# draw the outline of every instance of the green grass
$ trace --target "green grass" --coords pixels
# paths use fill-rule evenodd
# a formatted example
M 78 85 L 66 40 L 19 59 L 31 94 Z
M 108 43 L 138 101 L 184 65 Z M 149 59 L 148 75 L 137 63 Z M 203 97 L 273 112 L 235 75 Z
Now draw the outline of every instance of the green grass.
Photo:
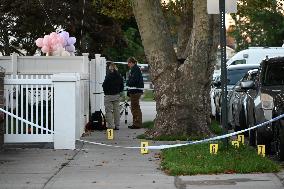
M 146 121 L 148 122 L 143 122 L 142 124 L 142 128 L 146 128 L 149 129 L 154 127 L 154 122 L 152 121 Z
M 143 94 L 142 99 L 144 101 L 154 101 L 154 95 L 153 90 L 145 90 Z
M 247 146 L 242 146 L 238 149 L 234 149 L 230 144 L 227 151 L 224 147 L 223 148 L 221 143 L 219 143 L 219 149 L 217 155 L 211 155 L 209 149 L 209 145 L 207 142 L 202 144 L 190 145 L 182 147 L 166 149 L 162 151 L 161 155 L 162 159 L 161 166 L 164 171 L 170 175 L 187 175 L 206 174 L 229 173 L 248 173 L 271 172 L 277 172 L 280 170 L 280 166 L 267 158 L 259 156 L 254 148 Z
M 215 120 L 212 120 L 212 122 L 209 128 L 211 131 L 212 132 L 217 135 L 221 135 L 223 132 L 223 130 L 219 122 Z

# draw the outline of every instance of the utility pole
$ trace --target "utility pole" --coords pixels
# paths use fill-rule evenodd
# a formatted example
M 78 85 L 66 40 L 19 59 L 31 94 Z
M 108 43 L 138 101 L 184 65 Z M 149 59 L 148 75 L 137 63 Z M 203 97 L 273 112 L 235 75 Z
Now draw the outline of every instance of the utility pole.
M 220 23 L 220 40 L 221 60 L 221 83 L 222 95 L 222 99 L 221 114 L 222 120 L 223 134 L 227 134 L 228 132 L 228 128 L 227 124 L 228 120 L 227 115 L 227 77 L 226 58 L 226 36 L 225 17 L 225 0 L 219 0 Z M 228 145 L 228 140 L 226 137 L 223 142 L 227 147 Z

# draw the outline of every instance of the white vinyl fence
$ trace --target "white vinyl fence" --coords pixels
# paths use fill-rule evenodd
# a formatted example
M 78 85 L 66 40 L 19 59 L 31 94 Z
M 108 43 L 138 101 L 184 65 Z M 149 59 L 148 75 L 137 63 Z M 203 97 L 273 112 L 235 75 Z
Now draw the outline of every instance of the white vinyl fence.
M 12 113 L 11 115 L 6 114 L 6 118 L 4 142 L 7 143 L 30 142 L 54 142 L 54 149 L 75 149 L 75 140 L 81 137 L 84 132 L 85 126 L 89 120 L 89 114 L 97 110 L 104 109 L 103 104 L 102 82 L 105 76 L 106 59 L 97 54 L 95 60 L 89 61 L 87 53 L 82 56 L 62 57 L 27 56 L 23 57 L 14 54 L 8 57 L 0 57 L 0 66 L 6 70 L 6 76 L 4 81 L 5 99 L 5 111 Z
M 7 75 L 4 81 L 5 110 L 12 113 L 16 116 L 36 124 L 40 126 L 38 128 L 27 123 L 22 120 L 17 119 L 7 114 L 6 115 L 5 142 L 53 142 L 53 133 L 46 131 L 46 129 L 54 131 L 53 115 L 53 106 L 54 108 L 53 99 L 53 86 L 52 81 L 50 75 Z

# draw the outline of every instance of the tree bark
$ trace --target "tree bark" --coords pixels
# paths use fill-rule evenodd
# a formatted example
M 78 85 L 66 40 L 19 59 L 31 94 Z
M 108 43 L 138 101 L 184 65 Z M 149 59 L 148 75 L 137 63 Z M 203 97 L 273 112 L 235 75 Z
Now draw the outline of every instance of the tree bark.
M 177 50 L 177 58 L 183 60 L 187 58 L 187 47 L 190 41 L 190 39 L 193 23 L 193 0 L 183 0 L 182 3 L 181 13 L 180 17 L 180 21 L 178 29 L 178 33 Z
M 211 134 L 208 128 L 209 120 L 209 97 L 210 83 L 213 70 L 213 63 L 216 57 L 217 46 L 218 42 L 218 28 L 216 16 L 208 16 L 206 8 L 206 0 L 197 0 L 193 1 L 194 19 L 191 37 L 187 36 L 191 48 L 187 49 L 186 55 L 187 55 L 185 63 L 180 65 L 171 43 L 170 33 L 162 12 L 159 0 L 133 0 L 132 3 L 134 13 L 139 29 L 146 56 L 150 66 L 150 72 L 152 81 L 154 85 L 157 114 L 155 121 L 155 128 L 148 133 L 152 137 L 163 135 L 183 135 L 196 137 L 197 136 L 203 136 Z

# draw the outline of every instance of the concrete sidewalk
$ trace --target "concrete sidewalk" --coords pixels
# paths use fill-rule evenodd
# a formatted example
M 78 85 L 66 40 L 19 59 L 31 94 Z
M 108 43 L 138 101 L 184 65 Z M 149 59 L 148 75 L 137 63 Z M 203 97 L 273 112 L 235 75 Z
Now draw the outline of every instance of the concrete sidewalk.
M 26 188 L 26 189 L 35 188 L 55 189 L 60 188 L 76 189 L 80 188 L 85 189 L 91 188 L 100 189 L 125 189 L 129 188 L 138 189 L 173 189 L 200 188 L 204 189 L 213 188 L 222 188 L 235 189 L 240 188 L 244 189 L 255 188 L 261 189 L 268 188 L 274 189 L 283 187 L 282 183 L 283 173 L 275 174 L 254 174 L 240 175 L 242 174 L 185 176 L 177 177 L 168 176 L 160 170 L 159 166 L 160 160 L 158 155 L 159 151 L 152 151 L 146 155 L 140 154 L 140 149 L 131 149 L 110 147 L 78 142 L 77 146 L 77 150 L 52 150 L 49 145 L 39 146 L 32 146 L 32 148 L 6 148 L 6 150 L 0 153 L 0 189 L 5 188 L 9 189 Z M 143 133 L 143 129 L 137 130 L 128 129 L 126 125 L 122 124 L 120 130 L 114 132 L 114 140 L 107 140 L 105 131 L 97 131 L 81 139 L 85 140 L 121 146 L 140 146 L 140 140 L 135 137 Z M 144 121 L 153 120 L 155 113 L 155 108 L 154 104 L 144 102 L 142 106 Z M 131 121 L 131 115 L 129 115 L 129 126 Z

